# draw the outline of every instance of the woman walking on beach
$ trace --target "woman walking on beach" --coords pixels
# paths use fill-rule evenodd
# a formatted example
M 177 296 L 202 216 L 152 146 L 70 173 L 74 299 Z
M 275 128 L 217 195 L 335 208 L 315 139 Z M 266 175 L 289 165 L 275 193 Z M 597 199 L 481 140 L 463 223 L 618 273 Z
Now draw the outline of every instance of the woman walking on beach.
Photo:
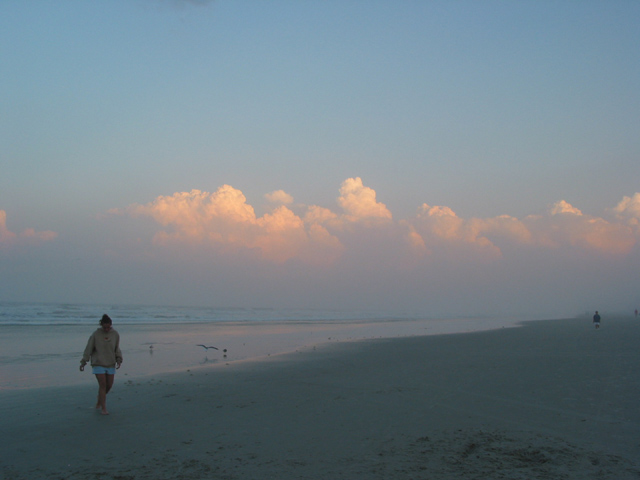
M 96 409 L 101 409 L 101 412 L 104 416 L 109 414 L 106 407 L 106 395 L 111 389 L 114 382 L 115 370 L 119 368 L 123 360 L 119 345 L 119 335 L 117 331 L 112 328 L 112 320 L 108 315 L 104 314 L 100 321 L 100 327 L 90 337 L 85 348 L 80 367 L 80 371 L 84 371 L 85 364 L 90 361 L 92 367 L 92 371 L 95 375 L 99 385 L 99 388 Z

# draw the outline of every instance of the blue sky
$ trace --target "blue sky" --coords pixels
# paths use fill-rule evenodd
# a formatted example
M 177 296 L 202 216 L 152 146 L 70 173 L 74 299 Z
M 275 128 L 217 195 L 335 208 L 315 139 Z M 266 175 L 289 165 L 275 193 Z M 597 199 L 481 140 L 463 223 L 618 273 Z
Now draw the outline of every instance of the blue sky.
M 638 284 L 638 233 L 640 177 L 640 60 L 640 5 L 636 2 L 525 2 L 227 1 L 136 0 L 105 2 L 61 1 L 0 3 L 0 210 L 5 213 L 0 236 L 0 299 L 232 305 L 236 304 L 407 308 L 426 312 L 529 311 L 549 300 L 540 313 L 571 313 L 594 307 L 628 309 L 640 300 L 629 285 Z M 243 212 L 231 220 L 223 215 L 231 211 Z

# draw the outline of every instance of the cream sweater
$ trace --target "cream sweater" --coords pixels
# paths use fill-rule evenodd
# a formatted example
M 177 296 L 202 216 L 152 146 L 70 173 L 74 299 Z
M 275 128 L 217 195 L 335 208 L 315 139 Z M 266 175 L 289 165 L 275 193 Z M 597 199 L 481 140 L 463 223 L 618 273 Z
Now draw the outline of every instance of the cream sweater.
M 113 367 L 118 363 L 122 363 L 123 358 L 119 346 L 119 335 L 117 331 L 112 329 L 106 333 L 102 328 L 98 328 L 90 337 L 87 343 L 81 362 L 83 366 L 90 360 L 92 366 Z

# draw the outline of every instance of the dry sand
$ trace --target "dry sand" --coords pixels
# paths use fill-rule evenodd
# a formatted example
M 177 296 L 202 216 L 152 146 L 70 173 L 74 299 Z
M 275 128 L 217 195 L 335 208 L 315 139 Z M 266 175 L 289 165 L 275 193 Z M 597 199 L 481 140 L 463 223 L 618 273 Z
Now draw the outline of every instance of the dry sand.
M 333 344 L 308 352 L 271 358 L 267 361 L 222 365 L 133 382 L 120 375 L 109 398 L 110 416 L 102 416 L 93 409 L 96 388 L 93 381 L 81 387 L 48 388 L 0 394 L 0 432 L 4 446 L 0 451 L 1 475 L 7 479 L 133 480 L 144 479 L 471 479 L 640 479 L 640 410 L 637 405 L 640 392 L 640 320 L 607 319 L 598 332 L 585 320 L 530 322 L 523 327 L 476 333 Z

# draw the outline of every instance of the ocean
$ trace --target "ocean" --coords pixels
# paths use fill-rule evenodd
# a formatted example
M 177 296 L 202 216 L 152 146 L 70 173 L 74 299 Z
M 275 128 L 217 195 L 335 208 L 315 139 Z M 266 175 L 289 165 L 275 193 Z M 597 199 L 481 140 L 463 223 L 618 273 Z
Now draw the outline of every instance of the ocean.
M 223 368 L 234 362 L 258 361 L 289 353 L 298 353 L 330 343 L 421 335 L 467 332 L 514 326 L 523 319 L 507 318 L 427 318 L 404 313 L 394 316 L 381 312 L 320 310 L 215 308 L 197 307 L 31 303 L 0 302 L 0 390 L 28 389 L 90 383 L 90 367 L 79 373 L 78 367 L 87 339 L 96 328 L 103 313 L 107 313 L 113 320 L 113 326 L 120 334 L 124 362 L 116 377 L 130 381 L 141 381 L 163 373 L 185 371 L 196 368 Z M 206 349 L 199 345 L 214 347 Z
M 0 326 L 5 325 L 86 325 L 98 322 L 103 313 L 107 313 L 118 324 L 136 325 L 151 324 L 195 323 L 265 321 L 300 321 L 380 319 L 387 318 L 389 314 L 372 311 L 350 311 L 306 309 L 239 308 L 122 305 L 104 304 L 87 305 L 75 304 L 0 302 Z M 402 313 L 401 317 L 406 318 L 412 314 Z

